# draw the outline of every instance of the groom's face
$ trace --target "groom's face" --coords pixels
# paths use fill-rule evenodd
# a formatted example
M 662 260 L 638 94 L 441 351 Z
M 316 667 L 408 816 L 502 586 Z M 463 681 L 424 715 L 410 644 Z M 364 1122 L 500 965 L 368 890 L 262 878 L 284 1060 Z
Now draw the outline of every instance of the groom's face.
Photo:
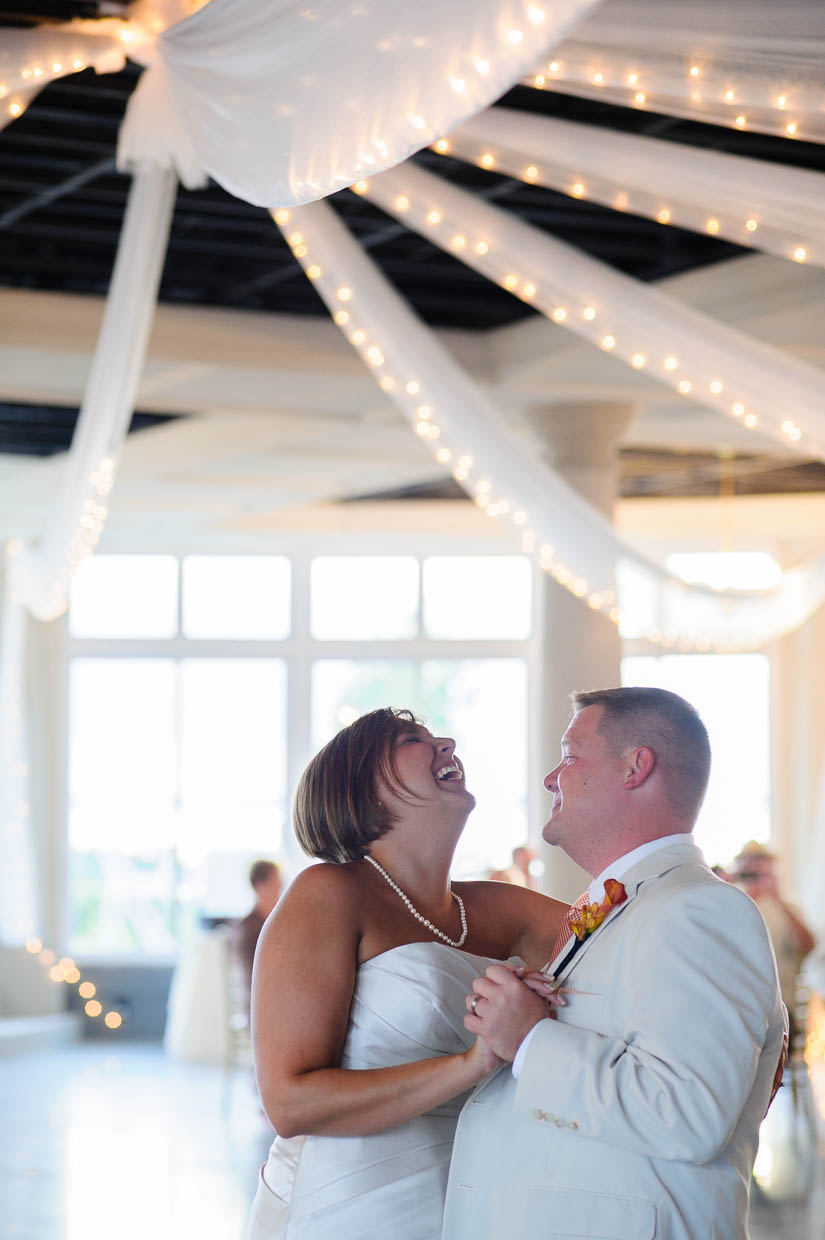
M 560 846 L 575 860 L 584 859 L 589 852 L 594 833 L 604 833 L 611 820 L 611 812 L 622 782 L 621 763 L 597 730 L 604 710 L 603 706 L 588 706 L 579 711 L 573 718 L 562 739 L 562 757 L 560 763 L 545 777 L 544 786 L 554 795 L 551 814 L 541 834 L 547 843 Z

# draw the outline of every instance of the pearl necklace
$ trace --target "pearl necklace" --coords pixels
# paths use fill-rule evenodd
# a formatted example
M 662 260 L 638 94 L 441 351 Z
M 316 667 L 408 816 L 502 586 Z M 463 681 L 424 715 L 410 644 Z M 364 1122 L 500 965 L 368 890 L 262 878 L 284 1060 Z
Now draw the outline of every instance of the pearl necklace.
M 451 890 L 451 895 L 458 905 L 461 919 L 462 932 L 458 940 L 453 940 L 440 930 L 430 921 L 422 916 L 415 907 L 410 899 L 383 868 L 373 857 L 366 855 L 364 859 L 374 866 L 390 886 L 398 895 L 407 907 L 412 916 L 416 919 L 426 928 L 446 943 L 456 948 L 462 947 L 466 939 L 468 931 L 467 921 L 464 903 L 461 896 Z

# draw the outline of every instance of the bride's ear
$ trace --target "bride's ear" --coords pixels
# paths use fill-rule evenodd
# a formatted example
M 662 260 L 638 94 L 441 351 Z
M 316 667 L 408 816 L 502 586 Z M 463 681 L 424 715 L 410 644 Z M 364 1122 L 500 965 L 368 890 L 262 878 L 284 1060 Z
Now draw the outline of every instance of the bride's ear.
M 641 786 L 651 775 L 656 765 L 656 759 L 654 751 L 650 747 L 641 746 L 631 752 L 623 783 L 625 788 L 630 789 Z

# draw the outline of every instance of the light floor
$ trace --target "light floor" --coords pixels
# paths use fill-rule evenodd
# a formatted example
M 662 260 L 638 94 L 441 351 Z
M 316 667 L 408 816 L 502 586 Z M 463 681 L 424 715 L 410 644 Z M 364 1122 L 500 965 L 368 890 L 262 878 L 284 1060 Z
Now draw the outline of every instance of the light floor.
M 254 1097 L 249 1074 L 239 1070 L 227 1091 L 221 1069 L 170 1061 L 158 1047 L 113 1040 L 108 1044 L 82 1043 L 57 1050 L 0 1059 L 0 1238 L 10 1240 L 244 1240 L 249 1207 L 271 1134 Z M 785 1205 L 753 1202 L 750 1240 L 821 1240 L 825 1233 L 825 1192 L 821 1168 L 817 1183 L 805 1201 Z

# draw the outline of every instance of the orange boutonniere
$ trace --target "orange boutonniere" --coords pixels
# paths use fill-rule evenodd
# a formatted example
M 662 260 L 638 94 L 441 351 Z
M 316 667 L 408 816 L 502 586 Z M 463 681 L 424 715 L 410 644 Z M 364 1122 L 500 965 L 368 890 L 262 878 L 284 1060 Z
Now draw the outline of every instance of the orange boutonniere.
M 569 923 L 570 930 L 581 941 L 601 925 L 611 909 L 620 905 L 627 900 L 626 890 L 623 884 L 608 877 L 604 882 L 605 894 L 601 904 L 593 903 L 589 905 L 585 905 Z

